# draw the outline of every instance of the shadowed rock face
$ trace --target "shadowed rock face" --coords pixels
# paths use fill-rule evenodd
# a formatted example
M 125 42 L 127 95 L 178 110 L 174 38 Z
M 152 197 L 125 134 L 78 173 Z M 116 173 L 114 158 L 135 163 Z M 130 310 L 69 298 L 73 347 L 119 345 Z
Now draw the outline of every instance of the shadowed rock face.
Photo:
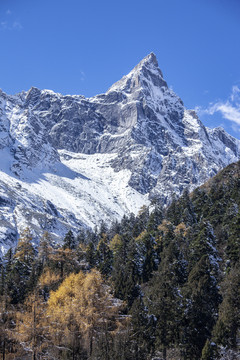
M 205 128 L 194 111 L 185 109 L 182 100 L 168 87 L 160 69 L 155 55 L 151 53 L 140 62 L 131 72 L 116 83 L 105 93 L 88 99 L 81 95 L 65 96 L 50 91 L 32 88 L 28 91 L 12 96 L 0 92 L 0 151 L 8 151 L 10 155 L 10 173 L 22 180 L 27 169 L 32 172 L 44 168 L 58 173 L 56 165 L 60 163 L 59 150 L 86 154 L 115 154 L 109 164 L 117 173 L 127 168 L 131 173 L 128 183 L 130 187 L 142 194 L 160 198 L 164 203 L 168 202 L 173 193 L 180 195 L 187 186 L 190 190 L 204 182 L 229 163 L 239 159 L 240 149 L 240 142 L 229 135 L 222 128 L 210 129 Z M 58 208 L 54 203 L 52 215 L 57 214 Z

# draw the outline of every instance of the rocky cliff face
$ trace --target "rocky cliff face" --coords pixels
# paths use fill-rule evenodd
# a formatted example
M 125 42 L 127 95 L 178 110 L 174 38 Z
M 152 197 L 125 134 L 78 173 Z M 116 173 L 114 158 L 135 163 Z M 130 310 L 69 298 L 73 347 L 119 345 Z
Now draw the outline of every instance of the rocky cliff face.
M 140 207 L 154 197 L 161 199 L 163 203 L 167 203 L 174 192 L 178 197 L 187 186 L 191 190 L 204 182 L 226 165 L 239 159 L 240 155 L 240 142 L 229 135 L 222 128 L 210 129 L 205 128 L 194 111 L 186 110 L 181 99 L 168 87 L 159 68 L 155 55 L 152 53 L 145 58 L 126 76 L 116 83 L 104 94 L 89 98 L 80 95 L 66 96 L 49 91 L 32 88 L 28 91 L 12 96 L 0 92 L 0 215 L 0 236 L 4 248 L 16 241 L 19 232 L 28 225 L 32 228 L 36 236 L 46 229 L 52 233 L 53 238 L 58 239 L 70 228 L 77 230 L 82 226 L 95 226 L 102 220 L 118 218 L 127 212 L 138 212 Z

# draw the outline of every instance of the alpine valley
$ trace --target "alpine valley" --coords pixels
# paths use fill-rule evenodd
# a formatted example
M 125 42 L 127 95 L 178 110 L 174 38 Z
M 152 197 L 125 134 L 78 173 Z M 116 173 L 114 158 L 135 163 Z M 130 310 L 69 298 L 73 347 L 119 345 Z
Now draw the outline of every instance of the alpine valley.
M 137 214 L 143 205 L 148 205 L 152 199 L 157 198 L 164 204 L 168 204 L 174 193 L 177 198 L 186 187 L 191 191 L 214 175 L 221 169 L 240 158 L 240 141 L 227 134 L 223 128 L 208 129 L 204 126 L 194 111 L 185 109 L 183 102 L 166 84 L 155 56 L 152 52 L 140 62 L 131 72 L 116 83 L 105 93 L 89 98 L 79 95 L 62 95 L 49 90 L 40 90 L 33 87 L 27 92 L 11 95 L 0 92 L 0 249 L 3 254 L 8 248 L 15 245 L 21 231 L 30 226 L 35 240 L 45 231 L 49 232 L 54 240 L 59 241 L 70 228 L 76 233 L 82 228 L 93 228 L 103 221 L 113 221 L 131 213 Z

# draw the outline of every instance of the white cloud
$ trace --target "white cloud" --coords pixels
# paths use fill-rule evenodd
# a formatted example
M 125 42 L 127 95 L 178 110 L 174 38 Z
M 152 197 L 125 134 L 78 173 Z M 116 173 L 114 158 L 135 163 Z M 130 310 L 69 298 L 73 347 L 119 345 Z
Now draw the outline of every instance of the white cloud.
M 84 72 L 85 71 L 80 70 L 80 79 L 81 81 L 85 81 L 86 76 Z
M 239 133 L 240 133 L 240 127 L 234 124 L 233 123 L 231 127 L 234 132 Z
M 21 30 L 23 28 L 20 22 L 15 21 L 12 25 L 12 28 L 16 30 Z
M 16 21 L 12 22 L 14 23 L 10 23 L 7 21 L 1 21 L 0 24 L 0 29 L 3 30 L 22 30 L 23 28 L 22 24 L 20 22 Z
M 234 102 L 235 101 L 239 103 L 240 101 L 240 88 L 237 86 L 233 86 L 232 89 L 231 100 L 232 101 Z
M 200 107 L 196 107 L 195 109 L 198 113 L 200 116 L 205 114 L 212 115 L 216 113 L 217 112 L 221 113 L 222 117 L 225 119 L 235 123 L 235 124 L 240 125 L 240 89 L 237 85 L 232 87 L 232 92 L 229 98 L 225 101 L 219 101 L 215 103 L 210 103 L 208 107 L 208 108 L 205 109 Z
M 8 23 L 6 21 L 2 21 L 0 24 L 1 29 L 7 29 Z

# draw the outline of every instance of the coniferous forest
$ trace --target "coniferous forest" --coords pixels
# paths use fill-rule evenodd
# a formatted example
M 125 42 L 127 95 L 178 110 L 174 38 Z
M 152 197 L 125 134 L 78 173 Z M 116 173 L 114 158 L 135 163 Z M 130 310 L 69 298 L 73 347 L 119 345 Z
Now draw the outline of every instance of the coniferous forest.
M 230 165 L 191 194 L 186 191 L 180 199 L 173 198 L 169 207 L 162 207 L 155 198 L 149 207 L 143 207 L 137 216 L 131 215 L 111 224 L 102 223 L 96 231 L 82 230 L 75 237 L 71 230 L 66 234 L 61 245 L 54 244 L 48 233 L 44 233 L 37 247 L 33 246 L 31 229 L 27 228 L 21 235 L 16 249 L 10 249 L 0 261 L 0 349 L 1 359 L 79 359 L 124 360 L 177 359 L 190 360 L 239 359 L 240 345 L 240 163 Z

